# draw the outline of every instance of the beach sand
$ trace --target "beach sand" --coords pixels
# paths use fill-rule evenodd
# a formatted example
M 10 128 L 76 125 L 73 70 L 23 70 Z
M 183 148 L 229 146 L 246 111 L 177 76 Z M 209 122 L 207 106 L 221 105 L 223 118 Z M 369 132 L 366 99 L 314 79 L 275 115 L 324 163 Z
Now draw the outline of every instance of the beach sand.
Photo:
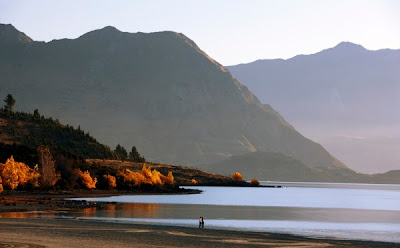
M 112 223 L 65 219 L 37 219 L 15 218 L 2 218 L 0 221 L 0 247 L 105 247 L 304 247 L 389 247 L 399 247 L 400 244 L 383 243 L 379 242 L 314 239 L 290 235 L 250 232 L 221 230 L 203 229 L 184 227 L 152 225 Z

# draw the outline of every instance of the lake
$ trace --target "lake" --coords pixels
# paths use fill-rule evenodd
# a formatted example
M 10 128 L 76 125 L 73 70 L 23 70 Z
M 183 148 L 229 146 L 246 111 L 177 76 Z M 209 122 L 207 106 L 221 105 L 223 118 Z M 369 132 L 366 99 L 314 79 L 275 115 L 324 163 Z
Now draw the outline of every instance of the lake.
M 327 183 L 298 183 L 276 182 L 264 182 L 262 184 L 283 185 L 283 188 L 217 187 L 184 187 L 200 189 L 204 193 L 185 195 L 150 195 L 118 196 L 98 198 L 85 198 L 84 200 L 92 201 L 123 202 L 124 204 L 109 205 L 103 208 L 86 209 L 77 211 L 59 213 L 59 217 L 85 219 L 103 221 L 174 225 L 197 227 L 199 216 L 205 216 L 205 228 L 261 231 L 293 234 L 319 238 L 325 237 L 343 239 L 353 239 L 400 242 L 400 185 L 347 184 Z M 84 198 L 75 198 L 76 201 Z

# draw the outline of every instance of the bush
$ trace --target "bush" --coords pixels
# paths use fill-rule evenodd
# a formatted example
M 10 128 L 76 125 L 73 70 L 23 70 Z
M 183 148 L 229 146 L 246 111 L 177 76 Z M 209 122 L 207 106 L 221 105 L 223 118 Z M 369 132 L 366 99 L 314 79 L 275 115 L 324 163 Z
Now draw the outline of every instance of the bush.
M 253 186 L 259 186 L 260 184 L 258 180 L 254 178 L 252 178 L 250 182 L 250 185 Z
M 2 179 L 0 176 L 0 194 L 3 190 Z
M 40 175 L 37 171 L 32 169 L 24 163 L 16 162 L 12 155 L 6 162 L 5 164 L 0 163 L 0 176 L 2 179 L 2 186 L 9 188 L 12 190 L 16 189 L 19 186 L 26 186 L 28 183 L 35 187 L 38 187 L 37 180 L 40 176 Z
M 232 176 L 233 179 L 237 181 L 243 181 L 243 177 L 239 172 L 235 172 Z
M 96 177 L 92 178 L 88 170 L 84 172 L 83 172 L 79 169 L 77 169 L 77 171 L 81 180 L 83 186 L 87 188 L 88 189 L 92 189 L 96 188 L 97 179 Z
M 136 187 L 140 188 L 142 185 L 160 187 L 166 186 L 164 185 L 170 186 L 175 183 L 173 173 L 169 171 L 167 176 L 162 175 L 159 171 L 155 170 L 156 169 L 151 170 L 150 166 L 146 166 L 145 163 L 142 168 L 141 172 L 135 172 L 128 169 L 121 171 L 117 174 L 121 179 L 125 185 L 131 188 Z
M 108 175 L 103 175 L 103 179 L 107 182 L 107 185 L 109 189 L 116 188 L 117 184 L 116 183 L 116 177 L 115 177 L 111 175 L 107 174 Z

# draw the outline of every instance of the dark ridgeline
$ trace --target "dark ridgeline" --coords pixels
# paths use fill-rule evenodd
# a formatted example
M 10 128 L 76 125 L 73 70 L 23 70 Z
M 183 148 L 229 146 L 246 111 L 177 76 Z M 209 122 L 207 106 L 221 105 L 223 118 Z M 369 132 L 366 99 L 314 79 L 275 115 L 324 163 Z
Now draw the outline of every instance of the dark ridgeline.
M 322 146 L 302 136 L 271 107 L 263 104 L 222 66 L 202 52 L 194 42 L 182 34 L 173 32 L 143 33 L 124 33 L 112 27 L 107 27 L 87 33 L 76 39 L 55 40 L 47 43 L 33 41 L 9 25 L 0 25 L 0 54 L 0 87 L 13 94 L 19 102 L 18 109 L 30 111 L 36 107 L 46 115 L 59 119 L 63 122 L 82 126 L 102 142 L 114 147 L 119 143 L 126 147 L 137 146 L 146 158 L 151 161 L 197 166 L 220 161 L 231 156 L 257 151 L 261 152 L 272 151 L 290 155 L 313 169 L 336 175 L 350 176 L 356 174 L 342 163 L 329 154 Z M 226 174 L 232 174 L 231 170 L 227 170 Z

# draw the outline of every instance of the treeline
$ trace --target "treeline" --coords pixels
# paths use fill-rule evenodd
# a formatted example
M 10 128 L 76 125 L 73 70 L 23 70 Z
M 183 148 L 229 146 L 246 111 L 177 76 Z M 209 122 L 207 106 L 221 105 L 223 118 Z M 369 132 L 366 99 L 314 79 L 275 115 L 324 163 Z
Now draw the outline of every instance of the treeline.
M 134 145 L 129 153 L 125 148 L 118 144 L 115 150 L 112 150 L 107 146 L 100 143 L 87 132 L 83 131 L 79 125 L 77 129 L 68 125 L 62 125 L 57 119 L 47 118 L 41 115 L 37 109 L 32 113 L 18 112 L 14 112 L 13 108 L 16 102 L 13 96 L 9 94 L 4 101 L 6 106 L 0 109 L 0 119 L 6 120 L 6 124 L 0 130 L 0 136 L 9 137 L 8 143 L 18 143 L 31 149 L 35 149 L 41 145 L 48 146 L 53 153 L 76 157 L 82 159 L 90 158 L 127 160 L 135 162 L 145 162 L 145 158 L 139 154 L 137 149 Z M 2 153 L 0 157 L 14 155 L 17 153 Z

